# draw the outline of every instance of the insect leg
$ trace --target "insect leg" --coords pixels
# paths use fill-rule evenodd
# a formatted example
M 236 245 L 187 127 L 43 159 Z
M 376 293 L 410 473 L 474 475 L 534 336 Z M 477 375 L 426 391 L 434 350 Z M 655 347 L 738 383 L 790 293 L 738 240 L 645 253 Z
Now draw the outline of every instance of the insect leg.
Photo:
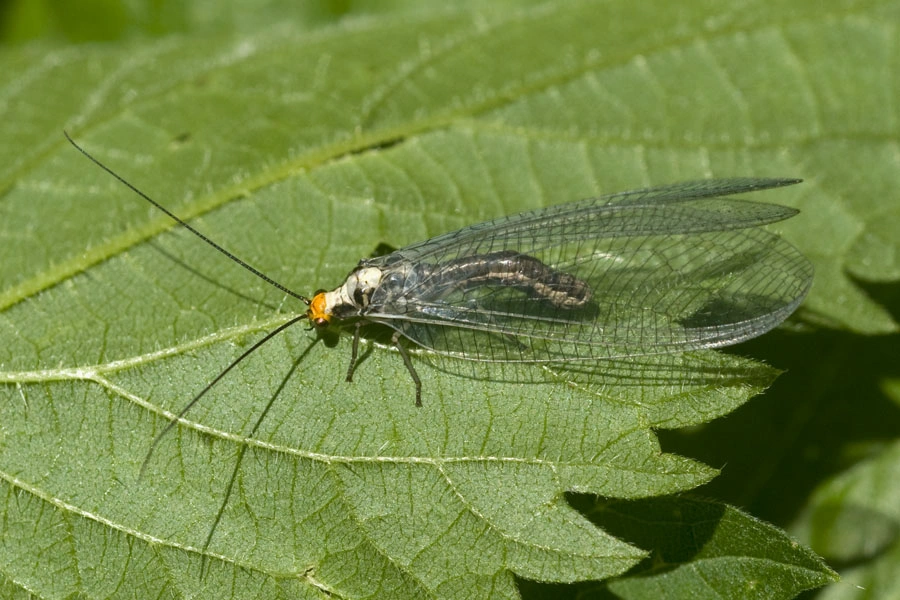
M 362 321 L 357 321 L 352 344 L 351 358 L 349 364 L 345 381 L 348 382 L 352 382 L 352 378 L 358 358 L 358 350 L 360 335 L 360 329 L 362 325 Z
M 398 350 L 410 375 L 413 380 L 415 385 L 416 395 L 415 405 L 418 407 L 422 407 L 421 394 L 421 390 L 422 388 L 421 381 L 411 361 L 406 348 L 398 341 L 401 336 L 400 332 L 395 332 L 392 337 L 392 342 Z

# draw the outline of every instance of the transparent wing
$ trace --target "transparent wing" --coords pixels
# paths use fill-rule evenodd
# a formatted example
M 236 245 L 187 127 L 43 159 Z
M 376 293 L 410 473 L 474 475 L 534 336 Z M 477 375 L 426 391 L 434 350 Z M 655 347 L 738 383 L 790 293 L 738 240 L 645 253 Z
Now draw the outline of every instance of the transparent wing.
M 757 227 L 795 215 L 794 209 L 720 196 L 786 185 L 796 180 L 740 179 L 704 181 L 600 197 L 485 222 L 415 244 L 370 262 L 390 272 L 400 266 L 419 265 L 423 275 L 365 317 L 392 327 L 415 343 L 440 353 L 475 360 L 506 361 L 561 361 L 625 357 L 728 345 L 762 334 L 782 322 L 801 302 L 811 284 L 813 269 L 808 260 L 787 241 Z M 521 268 L 513 257 L 500 271 L 504 276 L 449 285 L 447 272 L 462 261 L 494 256 L 526 256 L 536 259 L 547 268 L 533 277 L 538 284 L 564 273 L 589 288 L 588 301 L 564 307 L 527 286 L 506 284 Z
M 800 183 L 798 179 L 733 178 L 684 182 L 655 188 L 617 193 L 515 214 L 473 225 L 404 247 L 391 254 L 369 261 L 377 267 L 401 258 L 413 262 L 440 262 L 468 254 L 489 252 L 493 249 L 517 248 L 522 251 L 583 239 L 640 235 L 692 233 L 739 229 L 780 221 L 797 214 L 797 210 L 777 205 L 735 200 L 723 201 L 720 197 Z

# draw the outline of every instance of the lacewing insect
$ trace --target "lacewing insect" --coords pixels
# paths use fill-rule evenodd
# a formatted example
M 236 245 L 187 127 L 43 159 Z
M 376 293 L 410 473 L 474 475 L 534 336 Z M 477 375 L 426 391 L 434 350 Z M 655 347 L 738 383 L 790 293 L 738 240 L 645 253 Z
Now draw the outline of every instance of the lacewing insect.
M 733 195 L 800 183 L 798 179 L 735 178 L 705 180 L 606 195 L 491 220 L 409 245 L 380 257 L 361 260 L 340 285 L 330 291 L 319 290 L 310 298 L 292 291 L 220 246 L 87 153 L 66 134 L 72 145 L 101 168 L 212 247 L 269 284 L 308 305 L 306 311 L 265 335 L 201 390 L 155 438 L 144 466 L 161 438 L 230 370 L 278 333 L 303 320 L 318 329 L 355 324 L 347 381 L 351 380 L 357 360 L 361 324 L 378 323 L 393 330 L 393 342 L 414 382 L 416 405 L 421 405 L 422 385 L 407 351 L 407 344 L 459 359 L 492 362 L 561 363 L 615 359 L 727 346 L 764 334 L 785 320 L 800 304 L 812 283 L 813 266 L 792 244 L 760 227 L 797 215 L 796 209 L 741 199 Z
M 361 324 L 378 323 L 393 329 L 393 340 L 415 384 L 416 405 L 421 405 L 421 385 L 403 341 L 439 354 L 466 360 L 497 362 L 561 362 L 612 359 L 727 346 L 758 336 L 779 325 L 800 305 L 812 282 L 813 265 L 789 242 L 759 227 L 795 216 L 796 209 L 729 197 L 733 195 L 800 183 L 799 179 L 743 178 L 704 180 L 612 194 L 525 212 L 480 223 L 401 248 L 383 256 L 361 260 L 340 285 L 329 292 L 321 288 L 310 298 L 291 290 L 229 252 L 118 175 L 66 136 L 71 144 L 94 163 L 212 247 L 269 284 L 307 304 L 307 311 L 271 332 L 229 366 L 213 383 L 260 345 L 293 324 L 306 320 L 318 329 L 355 324 L 347 381 L 351 380 L 357 359 Z M 186 411 L 208 390 L 209 386 L 190 402 Z

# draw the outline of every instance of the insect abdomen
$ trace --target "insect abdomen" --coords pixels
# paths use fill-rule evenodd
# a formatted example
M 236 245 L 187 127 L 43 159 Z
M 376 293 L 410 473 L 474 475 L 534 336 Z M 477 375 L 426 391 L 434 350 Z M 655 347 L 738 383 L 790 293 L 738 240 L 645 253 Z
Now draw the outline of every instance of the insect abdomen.
M 432 279 L 439 288 L 444 288 L 443 293 L 454 291 L 465 291 L 484 286 L 504 286 L 518 289 L 534 297 L 542 299 L 559 308 L 573 309 L 585 306 L 592 298 L 592 291 L 585 282 L 570 274 L 553 269 L 536 258 L 510 250 L 463 257 L 432 266 Z

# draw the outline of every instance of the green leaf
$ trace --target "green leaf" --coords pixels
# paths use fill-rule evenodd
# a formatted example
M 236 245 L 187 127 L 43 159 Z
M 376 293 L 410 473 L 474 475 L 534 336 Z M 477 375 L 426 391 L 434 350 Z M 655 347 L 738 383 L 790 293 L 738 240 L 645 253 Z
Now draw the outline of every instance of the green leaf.
M 872 598 L 890 598 L 895 595 L 897 562 L 896 543 L 896 519 L 885 506 L 896 504 L 891 468 L 897 470 L 895 448 L 900 427 L 900 388 L 897 384 L 897 366 L 900 362 L 898 336 L 867 337 L 831 332 L 800 336 L 781 331 L 759 338 L 741 348 L 751 355 L 765 355 L 769 361 L 787 370 L 763 396 L 745 405 L 729 417 L 692 431 L 662 432 L 662 447 L 722 466 L 722 475 L 703 488 L 703 493 L 739 506 L 753 515 L 784 527 L 795 537 L 825 558 L 842 576 L 841 584 L 829 587 L 827 595 L 858 597 L 860 584 Z
M 606 192 L 713 175 L 805 176 L 803 187 L 768 193 L 764 200 L 799 206 L 804 213 L 777 228 L 814 259 L 819 273 L 802 317 L 858 332 L 896 332 L 893 315 L 860 288 L 859 281 L 897 280 L 897 203 L 885 202 L 898 187 L 894 153 L 895 5 L 875 2 L 803 3 L 584 3 L 426 10 L 350 19 L 311 32 L 287 20 L 223 35 L 206 34 L 53 49 L 37 44 L 1 55 L 3 137 L 16 143 L 0 146 L 0 235 L 9 251 L 0 262 L 0 477 L 4 490 L 0 569 L 5 587 L 46 596 L 107 596 L 314 597 L 516 597 L 514 575 L 542 581 L 601 579 L 622 573 L 654 549 L 593 525 L 564 501 L 567 490 L 630 500 L 691 489 L 714 477 L 713 468 L 661 450 L 653 430 L 696 425 L 727 413 L 772 382 L 773 370 L 714 352 L 592 367 L 588 372 L 437 363 L 417 355 L 426 407 L 414 408 L 411 383 L 399 355 L 370 339 L 352 385 L 343 381 L 350 351 L 347 336 L 310 347 L 315 336 L 298 326 L 272 342 L 224 379 L 158 447 L 142 480 L 137 475 L 152 440 L 187 400 L 264 333 L 303 310 L 156 213 L 64 143 L 63 128 L 125 177 L 255 266 L 301 293 L 335 285 L 382 241 L 397 247 L 489 217 Z M 241 451 L 244 459 L 207 554 L 201 552 Z M 832 575 L 820 563 L 806 585 L 812 588 Z M 782 539 L 777 531 L 762 528 L 760 546 Z M 273 404 L 252 439 L 247 436 L 272 397 Z M 780 574 L 794 569 L 786 558 L 774 568 Z M 753 576 L 773 575 L 754 562 Z M 783 595 L 802 588 L 778 585 Z
M 894 442 L 878 454 L 824 483 L 814 494 L 796 526 L 798 533 L 811 541 L 815 549 L 836 563 L 846 566 L 844 585 L 832 587 L 825 596 L 829 600 L 857 597 L 860 589 L 870 590 L 878 597 L 888 598 L 897 593 L 896 567 L 900 558 L 900 510 L 897 502 L 900 477 L 900 443 Z
M 608 589 L 619 597 L 630 600 L 667 597 L 772 599 L 793 597 L 799 592 L 837 580 L 836 573 L 822 570 L 821 559 L 779 530 L 734 508 L 711 501 L 681 498 L 664 498 L 628 504 L 616 502 L 598 503 L 590 514 L 593 520 L 608 530 L 657 550 L 643 567 L 608 584 Z

